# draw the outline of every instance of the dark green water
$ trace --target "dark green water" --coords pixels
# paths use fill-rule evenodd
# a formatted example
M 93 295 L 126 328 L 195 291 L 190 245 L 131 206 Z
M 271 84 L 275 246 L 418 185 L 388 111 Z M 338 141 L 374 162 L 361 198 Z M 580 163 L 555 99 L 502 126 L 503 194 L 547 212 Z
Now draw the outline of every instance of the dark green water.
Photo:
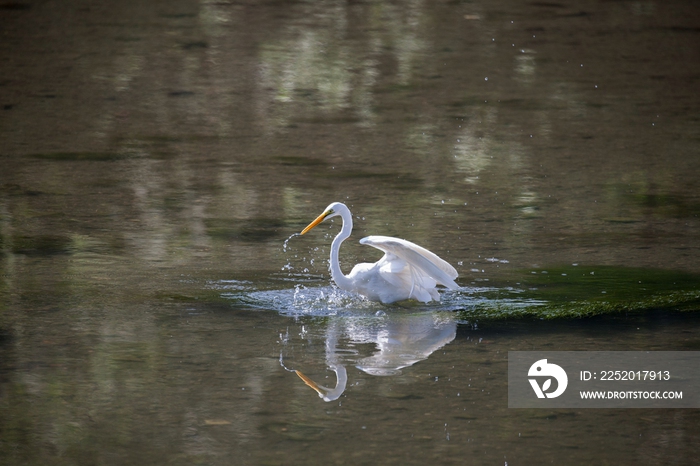
M 700 218 L 698 92 L 699 8 L 690 2 L 537 2 L 382 1 L 86 2 L 0 3 L 0 463 L 13 465 L 232 464 L 696 464 L 700 455 L 700 414 L 694 410 L 507 409 L 507 353 L 512 350 L 700 350 Z M 380 256 L 357 241 L 368 234 L 399 236 L 427 247 L 456 266 L 460 290 L 443 292 L 441 303 L 381 306 L 335 290 L 328 279 L 327 256 L 339 223 L 324 224 L 303 237 L 294 236 L 332 201 L 344 201 L 355 215 L 355 232 L 340 251 L 342 269 Z M 335 391 L 332 402 L 322 400 L 293 371 Z

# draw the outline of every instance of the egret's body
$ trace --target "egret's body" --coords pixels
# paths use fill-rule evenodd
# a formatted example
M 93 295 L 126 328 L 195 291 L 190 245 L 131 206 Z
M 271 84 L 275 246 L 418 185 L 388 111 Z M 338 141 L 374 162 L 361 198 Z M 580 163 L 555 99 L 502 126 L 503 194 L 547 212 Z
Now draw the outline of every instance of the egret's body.
M 410 299 L 415 299 L 421 302 L 439 301 L 439 295 L 435 285 L 440 284 L 451 289 L 457 289 L 458 285 L 453 281 L 459 275 L 452 266 L 433 253 L 411 242 L 398 238 L 382 236 L 370 236 L 363 238 L 360 242 L 384 251 L 384 256 L 375 263 L 361 263 L 356 265 L 348 275 L 342 273 L 339 262 L 339 249 L 342 242 L 350 236 L 353 227 L 352 216 L 349 209 L 343 203 L 331 203 L 326 210 L 300 233 L 304 234 L 328 218 L 340 216 L 343 220 L 341 231 L 334 239 L 331 246 L 330 261 L 331 276 L 339 288 L 360 294 L 371 300 L 387 303 Z

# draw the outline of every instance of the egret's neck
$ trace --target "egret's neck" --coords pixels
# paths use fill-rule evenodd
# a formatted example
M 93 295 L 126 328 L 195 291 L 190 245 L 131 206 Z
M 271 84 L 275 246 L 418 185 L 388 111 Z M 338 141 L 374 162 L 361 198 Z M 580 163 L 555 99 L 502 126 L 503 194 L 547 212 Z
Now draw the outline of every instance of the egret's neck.
M 342 273 L 339 263 L 339 248 L 343 241 L 349 237 L 352 231 L 353 225 L 352 217 L 349 211 L 340 212 L 343 221 L 341 230 L 337 236 L 334 239 L 331 245 L 330 260 L 330 271 L 333 279 L 339 288 L 346 290 L 352 290 L 352 283 L 350 279 Z

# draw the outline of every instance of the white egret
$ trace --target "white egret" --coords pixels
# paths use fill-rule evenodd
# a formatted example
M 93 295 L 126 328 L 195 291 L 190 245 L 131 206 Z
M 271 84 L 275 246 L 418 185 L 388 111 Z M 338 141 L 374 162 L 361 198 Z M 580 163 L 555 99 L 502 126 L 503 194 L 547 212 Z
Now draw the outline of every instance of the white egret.
M 339 263 L 339 249 L 342 242 L 350 236 L 353 226 L 352 215 L 347 206 L 342 203 L 335 202 L 331 204 L 312 222 L 300 233 L 303 235 L 328 218 L 340 216 L 343 222 L 340 233 L 332 241 L 330 256 L 330 270 L 332 278 L 340 289 L 358 293 L 371 300 L 387 303 L 410 299 L 426 302 L 433 300 L 439 301 L 439 295 L 435 285 L 440 284 L 451 289 L 459 289 L 454 280 L 459 274 L 451 265 L 423 247 L 402 239 L 384 236 L 369 236 L 360 240 L 360 244 L 365 244 L 384 251 L 384 256 L 375 263 L 362 263 L 355 265 L 349 275 L 342 274 Z

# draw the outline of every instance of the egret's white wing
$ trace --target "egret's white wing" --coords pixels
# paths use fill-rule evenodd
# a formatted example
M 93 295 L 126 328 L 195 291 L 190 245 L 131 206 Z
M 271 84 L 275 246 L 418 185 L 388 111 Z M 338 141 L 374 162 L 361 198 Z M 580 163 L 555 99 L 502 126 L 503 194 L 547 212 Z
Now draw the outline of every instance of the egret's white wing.
M 456 289 L 460 287 L 453 281 L 458 275 L 457 271 L 450 264 L 443 260 L 433 253 L 424 248 L 406 240 L 392 237 L 380 236 L 369 236 L 360 240 L 360 244 L 366 244 L 398 257 L 404 261 L 425 273 L 439 283 L 451 289 Z
M 413 298 L 423 302 L 428 302 L 432 300 L 439 300 L 439 295 L 435 289 L 437 282 L 421 269 L 413 265 L 407 261 L 391 253 L 387 252 L 377 264 L 381 278 L 393 286 L 389 293 L 407 294 L 407 298 Z M 390 295 L 385 295 L 385 300 Z

